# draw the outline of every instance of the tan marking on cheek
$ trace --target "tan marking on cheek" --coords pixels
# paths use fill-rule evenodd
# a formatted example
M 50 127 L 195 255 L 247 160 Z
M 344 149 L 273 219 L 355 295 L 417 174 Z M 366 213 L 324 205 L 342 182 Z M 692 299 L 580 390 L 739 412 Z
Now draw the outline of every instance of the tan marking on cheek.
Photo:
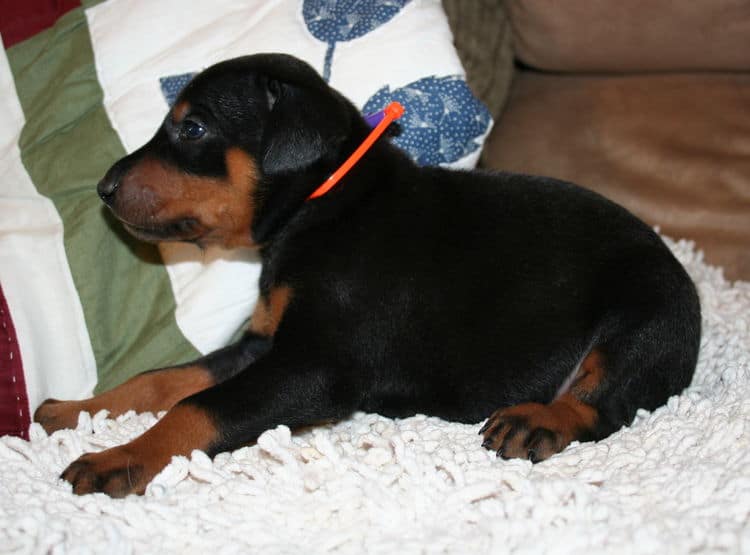
M 250 330 L 260 335 L 267 337 L 272 337 L 275 333 L 292 298 L 293 294 L 292 288 L 288 286 L 279 286 L 271 289 L 268 295 L 259 299 L 250 321 Z
M 190 218 L 199 222 L 202 235 L 199 241 L 206 244 L 219 244 L 225 247 L 254 246 L 251 235 L 251 230 L 254 211 L 254 194 L 257 186 L 259 171 L 252 157 L 239 148 L 229 148 L 225 155 L 227 174 L 225 178 L 205 177 L 191 175 L 175 167 L 169 166 L 154 158 L 146 158 L 133 167 L 123 179 L 115 210 L 123 220 L 137 226 L 154 226 L 176 220 Z
M 252 157 L 239 148 L 229 148 L 224 156 L 228 175 L 224 178 L 209 178 L 179 174 L 170 184 L 171 189 L 181 191 L 181 196 L 168 204 L 169 212 L 176 217 L 190 216 L 199 221 L 206 230 L 206 234 L 200 241 L 204 244 L 219 244 L 226 248 L 246 246 L 254 246 L 250 232 L 254 213 L 253 199 L 258 177 L 257 167 Z
M 259 177 L 257 165 L 251 156 L 241 149 L 237 148 L 229 148 L 225 156 L 225 161 L 227 169 L 227 189 L 224 196 L 224 202 L 218 212 L 223 224 L 224 233 L 223 244 L 228 247 L 241 246 L 253 246 L 251 234 L 252 223 L 255 211 L 255 193 Z
M 248 190 L 248 185 L 252 185 L 253 190 L 258 178 L 258 172 L 256 164 L 250 156 L 244 150 L 237 148 L 229 148 L 225 155 L 225 160 L 227 168 L 228 178 L 229 183 L 239 190 Z
M 187 101 L 183 101 L 178 103 L 173 107 L 172 112 L 172 119 L 174 123 L 181 123 L 189 111 L 191 106 Z

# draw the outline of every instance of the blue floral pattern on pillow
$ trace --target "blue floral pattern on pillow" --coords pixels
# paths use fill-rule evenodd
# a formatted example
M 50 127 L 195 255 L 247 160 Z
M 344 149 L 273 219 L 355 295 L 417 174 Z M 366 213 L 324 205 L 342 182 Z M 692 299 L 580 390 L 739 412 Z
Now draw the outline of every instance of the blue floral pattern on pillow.
M 451 164 L 482 147 L 481 139 L 487 132 L 492 121 L 489 111 L 473 94 L 464 80 L 458 76 L 429 76 L 392 91 L 388 86 L 379 89 L 367 102 L 363 108 L 363 113 L 371 113 L 380 110 L 393 100 L 400 102 L 405 108 L 404 115 L 397 123 L 402 131 L 393 138 L 393 142 L 407 152 L 419 165 Z
M 351 41 L 368 33 L 392 19 L 410 0 L 304 0 L 302 14 L 306 25 L 313 36 L 328 45 L 325 57 L 323 76 L 327 82 L 330 78 L 331 68 L 334 50 L 337 42 Z

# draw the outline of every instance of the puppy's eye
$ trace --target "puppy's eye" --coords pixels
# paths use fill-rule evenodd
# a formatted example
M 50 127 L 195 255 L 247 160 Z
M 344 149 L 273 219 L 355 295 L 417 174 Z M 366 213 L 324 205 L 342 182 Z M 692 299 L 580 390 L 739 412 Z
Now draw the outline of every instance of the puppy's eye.
M 205 134 L 206 130 L 203 126 L 196 122 L 191 120 L 185 120 L 182 124 L 180 132 L 181 137 L 188 140 L 195 140 L 201 138 Z

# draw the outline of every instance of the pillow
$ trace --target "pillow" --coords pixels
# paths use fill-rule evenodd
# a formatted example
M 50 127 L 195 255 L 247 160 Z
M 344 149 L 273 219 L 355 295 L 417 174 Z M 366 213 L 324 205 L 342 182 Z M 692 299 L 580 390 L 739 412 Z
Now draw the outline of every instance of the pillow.
M 553 71 L 589 72 L 688 71 L 710 70 L 745 71 L 750 70 L 750 3 L 745 0 L 699 0 L 662 2 L 650 0 L 606 0 L 602 1 L 572 0 L 561 2 L 550 0 L 507 0 L 504 4 L 513 29 L 515 53 L 523 62 L 535 68 Z
M 89 1 L 61 17 L 53 27 L 9 48 L 0 58 L 0 101 L 6 121 L 0 128 L 0 280 L 16 322 L 31 411 L 46 397 L 77 398 L 109 388 L 143 370 L 184 361 L 226 344 L 242 329 L 255 303 L 259 264 L 253 252 L 212 249 L 204 254 L 191 245 L 167 244 L 156 247 L 132 239 L 110 216 L 96 196 L 95 185 L 114 161 L 150 139 L 166 113 L 170 100 L 192 74 L 220 60 L 256 52 L 281 51 L 306 60 L 363 110 L 377 111 L 392 97 L 403 101 L 407 111 L 397 141 L 421 163 L 473 167 L 492 123 L 489 113 L 469 92 L 440 0 L 285 1 L 281 2 L 220 0 L 186 4 L 181 0 L 110 0 L 105 2 Z

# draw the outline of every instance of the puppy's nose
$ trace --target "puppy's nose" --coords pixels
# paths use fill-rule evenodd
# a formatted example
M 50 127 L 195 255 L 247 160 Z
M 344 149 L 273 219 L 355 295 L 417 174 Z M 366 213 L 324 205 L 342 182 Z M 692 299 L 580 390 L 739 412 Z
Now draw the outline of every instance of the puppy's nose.
M 97 191 L 102 201 L 109 205 L 113 202 L 115 193 L 121 182 L 122 172 L 118 170 L 116 165 L 111 168 L 97 185 Z

